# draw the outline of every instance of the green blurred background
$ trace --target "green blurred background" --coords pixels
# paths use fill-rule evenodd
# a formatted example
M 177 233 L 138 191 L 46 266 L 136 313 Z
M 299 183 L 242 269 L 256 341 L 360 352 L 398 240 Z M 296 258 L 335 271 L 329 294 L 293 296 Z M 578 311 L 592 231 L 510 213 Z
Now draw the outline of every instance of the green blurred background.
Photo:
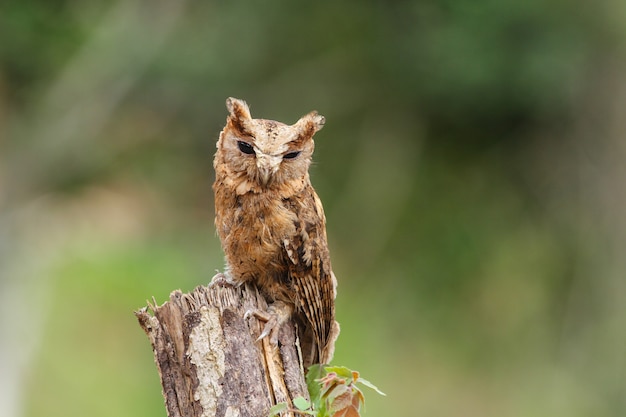
M 3 1 L 0 9 L 0 416 L 166 416 L 150 346 L 132 313 L 153 296 L 161 304 L 172 289 L 187 291 L 207 282 L 224 261 L 213 226 L 212 161 L 216 139 L 226 118 L 225 98 L 232 95 L 249 101 L 254 116 L 292 122 L 314 108 L 326 117 L 326 127 L 318 134 L 312 180 L 325 205 L 333 266 L 339 281 L 338 320 L 343 324 L 334 362 L 356 369 L 388 394 L 386 398 L 366 391 L 368 416 L 625 416 L 626 406 L 626 3 L 620 0 L 524 1 L 465 0 L 269 2 L 133 0 L 112 1 Z

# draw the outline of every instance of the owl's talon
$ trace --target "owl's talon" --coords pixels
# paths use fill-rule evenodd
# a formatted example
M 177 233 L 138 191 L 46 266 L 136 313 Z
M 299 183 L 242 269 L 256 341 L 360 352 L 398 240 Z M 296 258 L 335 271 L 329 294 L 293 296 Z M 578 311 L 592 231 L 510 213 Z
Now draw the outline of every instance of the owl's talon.
M 269 316 L 267 313 L 257 309 L 250 309 L 246 311 L 244 315 L 244 319 L 247 320 L 253 317 L 266 322 L 269 320 Z
M 253 316 L 259 320 L 265 322 L 262 332 L 256 340 L 257 342 L 269 336 L 269 342 L 275 346 L 278 344 L 278 336 L 281 325 L 290 319 L 289 318 L 292 312 L 292 307 L 284 303 L 278 301 L 269 306 L 268 311 L 263 311 L 258 309 L 252 310 L 247 310 L 244 315 L 244 319 L 248 319 Z
M 270 335 L 270 343 L 277 345 L 277 334 L 280 327 L 280 323 L 278 323 L 278 319 L 275 314 L 256 309 L 257 310 L 247 310 L 244 315 L 244 319 L 248 319 L 254 317 L 261 321 L 266 322 L 260 335 L 256 340 L 258 342 Z
M 232 280 L 229 276 L 216 270 L 216 273 L 211 280 L 209 286 L 232 287 L 236 287 L 237 283 Z
M 269 322 L 265 325 L 263 331 L 256 340 L 258 342 L 272 333 L 273 330 L 274 329 L 268 326 Z M 274 346 L 276 343 L 272 340 L 275 338 L 271 337 L 270 338 L 270 344 L 271 342 Z

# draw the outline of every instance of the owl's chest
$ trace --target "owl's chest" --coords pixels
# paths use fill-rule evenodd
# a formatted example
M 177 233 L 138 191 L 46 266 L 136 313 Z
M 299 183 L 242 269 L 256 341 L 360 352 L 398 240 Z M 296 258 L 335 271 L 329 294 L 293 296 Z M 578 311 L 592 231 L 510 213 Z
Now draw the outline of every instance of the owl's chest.
M 280 266 L 280 260 L 284 251 L 284 241 L 296 233 L 297 215 L 284 204 L 283 199 L 274 199 L 264 195 L 250 194 L 233 198 L 230 209 L 219 211 L 217 221 L 225 252 L 231 264 L 243 262 L 253 268 L 265 269 Z
M 253 241 L 257 241 L 263 244 L 268 244 L 277 241 L 281 241 L 286 237 L 295 233 L 295 222 L 297 219 L 296 214 L 292 212 L 283 204 L 281 200 L 270 200 L 263 198 L 258 198 L 248 197 L 239 202 L 236 206 L 233 218 L 233 232 L 240 233 Z

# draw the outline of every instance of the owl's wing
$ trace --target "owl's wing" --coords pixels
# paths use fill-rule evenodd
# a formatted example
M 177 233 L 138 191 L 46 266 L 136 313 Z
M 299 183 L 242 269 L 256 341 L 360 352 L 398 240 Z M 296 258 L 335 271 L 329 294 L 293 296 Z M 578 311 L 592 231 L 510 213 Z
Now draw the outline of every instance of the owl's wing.
M 287 254 L 291 261 L 290 270 L 290 280 L 295 296 L 296 312 L 305 316 L 312 331 L 314 339 L 317 345 L 317 361 L 321 363 L 328 363 L 332 357 L 334 342 L 338 332 L 338 326 L 335 322 L 334 302 L 336 293 L 336 280 L 332 272 L 325 228 L 325 218 L 321 202 L 313 188 L 309 185 L 302 193 L 288 201 L 289 209 L 296 214 L 296 234 L 290 239 L 286 239 L 284 243 Z

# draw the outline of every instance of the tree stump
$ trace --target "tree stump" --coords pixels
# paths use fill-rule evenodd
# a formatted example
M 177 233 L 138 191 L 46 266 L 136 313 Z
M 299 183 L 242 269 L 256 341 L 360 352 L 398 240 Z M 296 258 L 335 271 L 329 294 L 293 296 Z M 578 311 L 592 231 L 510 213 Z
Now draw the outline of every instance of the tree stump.
M 300 396 L 309 399 L 295 327 L 292 323 L 287 323 L 280 329 L 278 346 L 272 346 L 267 337 L 257 342 L 263 324 L 253 317 L 244 319 L 245 311 L 268 308 L 266 302 L 254 287 L 247 285 L 236 287 L 215 282 L 207 286 L 200 286 L 190 293 L 184 294 L 178 290 L 171 293 L 169 301 L 160 306 L 153 302 L 135 313 L 141 326 L 149 337 L 160 376 L 168 417 L 263 417 L 268 415 L 270 407 L 277 403 L 286 402 L 293 409 L 291 400 Z M 288 412 L 282 415 L 294 415 Z

